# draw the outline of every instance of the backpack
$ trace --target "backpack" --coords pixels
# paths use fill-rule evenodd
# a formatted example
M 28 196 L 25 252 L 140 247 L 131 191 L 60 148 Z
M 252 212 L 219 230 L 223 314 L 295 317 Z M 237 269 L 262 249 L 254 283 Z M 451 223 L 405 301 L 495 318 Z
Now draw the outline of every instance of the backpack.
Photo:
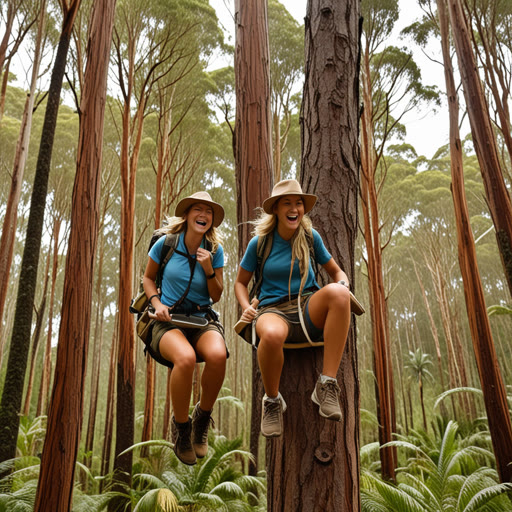
M 166 366 L 172 369 L 173 364 L 161 357 L 151 348 L 152 330 L 155 319 L 150 318 L 148 309 L 150 305 L 148 298 L 143 289 L 136 297 L 132 299 L 130 307 L 130 312 L 137 315 L 136 320 L 136 330 L 138 337 L 145 343 L 144 353 L 149 353 L 151 357 L 161 364 Z M 161 237 L 165 235 L 165 240 L 160 253 L 160 262 L 155 281 L 158 290 L 160 291 L 163 277 L 164 268 L 169 261 L 176 250 L 178 244 L 180 233 L 174 233 L 162 234 L 159 230 L 155 230 L 149 243 L 148 252 Z M 205 249 L 211 252 L 213 243 L 205 238 Z

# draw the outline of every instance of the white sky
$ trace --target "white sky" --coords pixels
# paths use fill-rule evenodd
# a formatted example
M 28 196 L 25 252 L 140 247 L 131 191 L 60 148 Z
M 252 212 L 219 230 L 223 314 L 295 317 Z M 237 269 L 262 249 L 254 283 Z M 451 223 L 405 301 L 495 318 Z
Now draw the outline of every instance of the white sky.
M 407 129 L 406 142 L 412 144 L 419 154 L 431 158 L 437 149 L 448 142 L 448 119 L 446 105 L 443 96 L 442 105 L 438 113 L 432 113 L 429 109 L 421 112 L 411 112 L 402 120 Z M 422 72 L 423 81 L 425 85 L 436 85 L 444 93 L 444 79 L 442 66 L 432 62 L 425 56 L 421 50 L 417 49 L 414 52 L 414 57 Z M 231 44 L 234 44 L 234 22 L 231 14 L 234 10 L 234 0 L 210 0 L 210 4 L 215 8 L 220 21 L 231 37 Z M 399 19 L 395 28 L 396 35 L 403 28 L 420 17 L 422 13 L 415 0 L 399 0 L 401 8 Z M 306 11 L 307 0 L 280 0 L 290 13 L 302 24 Z M 401 40 L 396 36 L 392 42 L 397 46 L 411 46 L 411 41 Z M 217 67 L 214 61 L 211 65 L 215 68 L 226 63 L 219 63 Z M 468 130 L 463 128 L 461 136 L 464 137 Z M 433 51 L 439 53 L 435 45 Z

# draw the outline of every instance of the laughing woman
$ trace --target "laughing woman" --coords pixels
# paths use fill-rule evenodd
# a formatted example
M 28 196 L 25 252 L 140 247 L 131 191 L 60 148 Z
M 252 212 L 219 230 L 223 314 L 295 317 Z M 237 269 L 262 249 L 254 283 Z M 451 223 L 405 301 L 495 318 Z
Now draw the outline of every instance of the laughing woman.
M 278 390 L 284 361 L 283 347 L 285 343 L 309 341 L 316 342 L 324 340 L 323 370 L 311 395 L 312 401 L 319 406 L 319 414 L 329 420 L 340 421 L 342 416 L 339 404 L 339 388 L 336 378 L 348 334 L 350 319 L 350 298 L 348 278 L 328 252 L 318 232 L 312 228 L 311 221 L 306 215 L 313 207 L 317 198 L 313 195 L 303 193 L 300 184 L 295 180 L 283 180 L 273 187 L 272 195 L 263 202 L 263 211 L 255 223 L 254 237 L 249 243 L 239 268 L 235 286 L 235 293 L 243 311 L 241 321 L 251 322 L 255 319 L 255 329 L 258 340 L 257 354 L 265 393 L 263 398 L 261 428 L 262 434 L 268 438 L 282 435 L 282 415 L 287 405 Z M 259 303 L 257 310 L 249 301 L 248 286 L 255 271 L 261 280 L 258 297 Z M 316 281 L 311 256 L 326 270 L 333 282 L 321 288 Z M 272 236 L 272 244 L 269 254 L 263 261 L 258 256 L 258 238 Z M 310 246 L 315 254 L 310 256 Z
M 178 202 L 174 215 L 160 232 L 163 234 L 174 233 L 178 238 L 176 247 L 163 271 L 160 290 L 157 289 L 156 281 L 160 266 L 162 250 L 166 237 L 161 236 L 151 249 L 143 280 L 144 290 L 155 311 L 156 321 L 152 330 L 151 348 L 158 358 L 165 359 L 173 369 L 171 373 L 171 399 L 174 414 L 171 427 L 175 453 L 182 462 L 191 465 L 196 463 L 196 457 L 205 457 L 208 447 L 208 429 L 211 422 L 211 413 L 224 379 L 227 354 L 223 328 L 210 305 L 220 299 L 223 289 L 223 276 L 224 256 L 217 229 L 224 217 L 224 211 L 221 205 L 213 201 L 207 192 L 198 192 Z M 191 419 L 189 414 L 194 368 L 197 361 L 204 361 L 205 365 L 201 380 L 201 393 L 200 402 L 196 404 Z M 172 315 L 179 313 L 207 318 L 207 325 L 200 327 L 184 327 L 173 324 Z

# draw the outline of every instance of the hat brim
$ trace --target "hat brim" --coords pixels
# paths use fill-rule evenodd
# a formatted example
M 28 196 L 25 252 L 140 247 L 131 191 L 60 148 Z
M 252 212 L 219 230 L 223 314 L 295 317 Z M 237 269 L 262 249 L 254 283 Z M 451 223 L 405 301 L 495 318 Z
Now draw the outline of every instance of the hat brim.
M 280 198 L 291 195 L 299 195 L 303 198 L 304 206 L 304 213 L 307 213 L 312 210 L 317 200 L 317 196 L 312 194 L 296 193 L 292 192 L 288 192 L 283 194 L 272 196 L 268 198 L 263 202 L 262 207 L 265 212 L 269 214 L 273 214 L 273 206 Z
M 182 217 L 186 212 L 193 204 L 200 203 L 210 205 L 213 211 L 213 227 L 218 227 L 222 222 L 224 218 L 225 213 L 223 207 L 218 203 L 211 201 L 196 198 L 192 198 L 188 197 L 181 200 L 176 207 L 175 212 L 175 217 Z

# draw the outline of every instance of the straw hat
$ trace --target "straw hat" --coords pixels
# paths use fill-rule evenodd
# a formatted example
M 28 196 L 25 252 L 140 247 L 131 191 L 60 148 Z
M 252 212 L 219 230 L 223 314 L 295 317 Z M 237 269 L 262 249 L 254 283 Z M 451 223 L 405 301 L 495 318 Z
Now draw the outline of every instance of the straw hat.
M 317 195 L 303 193 L 301 186 L 298 181 L 292 179 L 287 180 L 283 180 L 277 183 L 273 188 L 271 197 L 267 198 L 263 203 L 263 209 L 266 213 L 271 214 L 273 213 L 273 205 L 282 197 L 288 195 L 298 195 L 302 196 L 304 203 L 304 210 L 306 214 L 312 209 L 315 204 L 317 199 Z
M 221 224 L 224 217 L 224 208 L 218 203 L 214 202 L 208 192 L 203 191 L 199 191 L 179 201 L 174 212 L 176 217 L 182 217 L 189 207 L 196 203 L 203 203 L 212 207 L 213 211 L 213 226 L 217 227 Z

